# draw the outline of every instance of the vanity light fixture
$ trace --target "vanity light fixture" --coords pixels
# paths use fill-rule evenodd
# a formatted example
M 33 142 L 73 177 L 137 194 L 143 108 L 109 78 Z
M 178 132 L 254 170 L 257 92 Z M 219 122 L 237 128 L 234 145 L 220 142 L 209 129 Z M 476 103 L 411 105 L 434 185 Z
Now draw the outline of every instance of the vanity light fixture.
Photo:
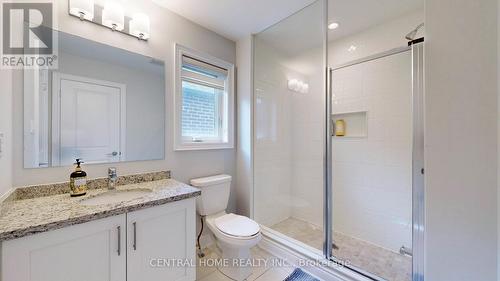
M 140 39 L 144 40 L 149 38 L 150 32 L 150 22 L 149 18 L 146 14 L 139 13 L 135 14 L 134 14 L 132 19 L 129 23 L 130 34 L 139 38 Z
M 125 19 L 124 11 L 123 7 L 118 3 L 113 1 L 108 1 L 107 3 L 106 1 L 104 8 L 102 12 L 102 24 L 110 28 L 114 31 L 122 31 L 124 28 L 124 17 Z
M 104 7 L 95 4 L 94 0 L 69 0 L 68 10 L 69 14 L 78 18 L 83 21 L 88 21 L 98 25 L 104 26 L 118 32 L 132 36 L 140 40 L 147 41 L 150 37 L 150 20 L 148 15 L 141 13 L 137 13 L 133 15 L 133 19 L 125 15 L 124 7 L 118 2 L 114 0 L 109 0 L 105 2 Z M 95 19 L 101 15 L 103 17 Z
M 306 83 L 302 81 L 295 79 L 289 79 L 287 85 L 288 85 L 288 89 L 296 92 L 303 93 L 303 94 L 308 93 L 309 89 L 309 84 Z
M 82 20 L 85 20 L 92 21 L 94 17 L 94 0 L 69 0 L 69 12 L 70 14 L 78 17 Z

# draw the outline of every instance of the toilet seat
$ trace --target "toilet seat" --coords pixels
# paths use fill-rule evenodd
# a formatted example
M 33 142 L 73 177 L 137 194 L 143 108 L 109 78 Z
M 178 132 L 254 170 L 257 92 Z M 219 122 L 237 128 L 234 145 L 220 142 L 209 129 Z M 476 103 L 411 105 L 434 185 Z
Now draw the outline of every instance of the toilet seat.
M 230 213 L 231 214 L 226 214 L 216 218 L 214 221 L 214 223 L 217 229 L 224 234 L 234 238 L 246 239 L 251 238 L 260 233 L 260 226 L 254 221 L 244 216 L 237 215 Z

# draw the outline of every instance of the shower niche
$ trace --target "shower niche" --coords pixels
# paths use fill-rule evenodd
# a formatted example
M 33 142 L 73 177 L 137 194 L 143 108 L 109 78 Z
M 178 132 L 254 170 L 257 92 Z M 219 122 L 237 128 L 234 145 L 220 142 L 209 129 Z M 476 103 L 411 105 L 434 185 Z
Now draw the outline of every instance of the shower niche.
M 336 113 L 332 114 L 332 121 L 333 129 L 332 136 L 336 138 L 366 138 L 368 135 L 368 124 L 367 111 L 359 111 L 357 112 Z M 339 134 L 339 129 L 336 124 L 338 124 L 340 120 L 343 124 L 343 134 Z

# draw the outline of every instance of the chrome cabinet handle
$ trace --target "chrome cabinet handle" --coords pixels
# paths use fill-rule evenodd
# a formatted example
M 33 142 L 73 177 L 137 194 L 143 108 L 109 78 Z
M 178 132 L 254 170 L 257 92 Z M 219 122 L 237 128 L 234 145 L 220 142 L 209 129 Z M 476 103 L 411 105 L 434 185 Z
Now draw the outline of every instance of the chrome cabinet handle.
M 105 155 L 109 156 L 117 156 L 119 153 L 115 151 L 114 151 L 111 153 Z
M 136 238 L 136 222 L 133 222 L 133 249 L 135 250 L 137 249 Z
M 117 252 L 118 256 L 122 255 L 121 254 L 121 226 L 117 226 L 118 237 L 117 241 L 118 239 L 118 243 Z

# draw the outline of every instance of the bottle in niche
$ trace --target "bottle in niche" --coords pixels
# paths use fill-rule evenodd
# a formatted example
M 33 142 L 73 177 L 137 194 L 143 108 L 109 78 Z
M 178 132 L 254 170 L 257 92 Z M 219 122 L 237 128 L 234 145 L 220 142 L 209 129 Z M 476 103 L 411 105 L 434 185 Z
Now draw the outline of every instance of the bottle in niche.
M 345 136 L 345 128 L 346 130 L 345 121 L 343 119 L 339 119 L 335 121 L 335 135 L 338 136 Z
M 70 196 L 73 196 L 72 197 L 85 195 L 87 191 L 87 172 L 83 171 L 80 165 L 84 163 L 80 159 L 76 159 L 76 163 L 75 164 L 77 165 L 74 172 L 70 174 Z

